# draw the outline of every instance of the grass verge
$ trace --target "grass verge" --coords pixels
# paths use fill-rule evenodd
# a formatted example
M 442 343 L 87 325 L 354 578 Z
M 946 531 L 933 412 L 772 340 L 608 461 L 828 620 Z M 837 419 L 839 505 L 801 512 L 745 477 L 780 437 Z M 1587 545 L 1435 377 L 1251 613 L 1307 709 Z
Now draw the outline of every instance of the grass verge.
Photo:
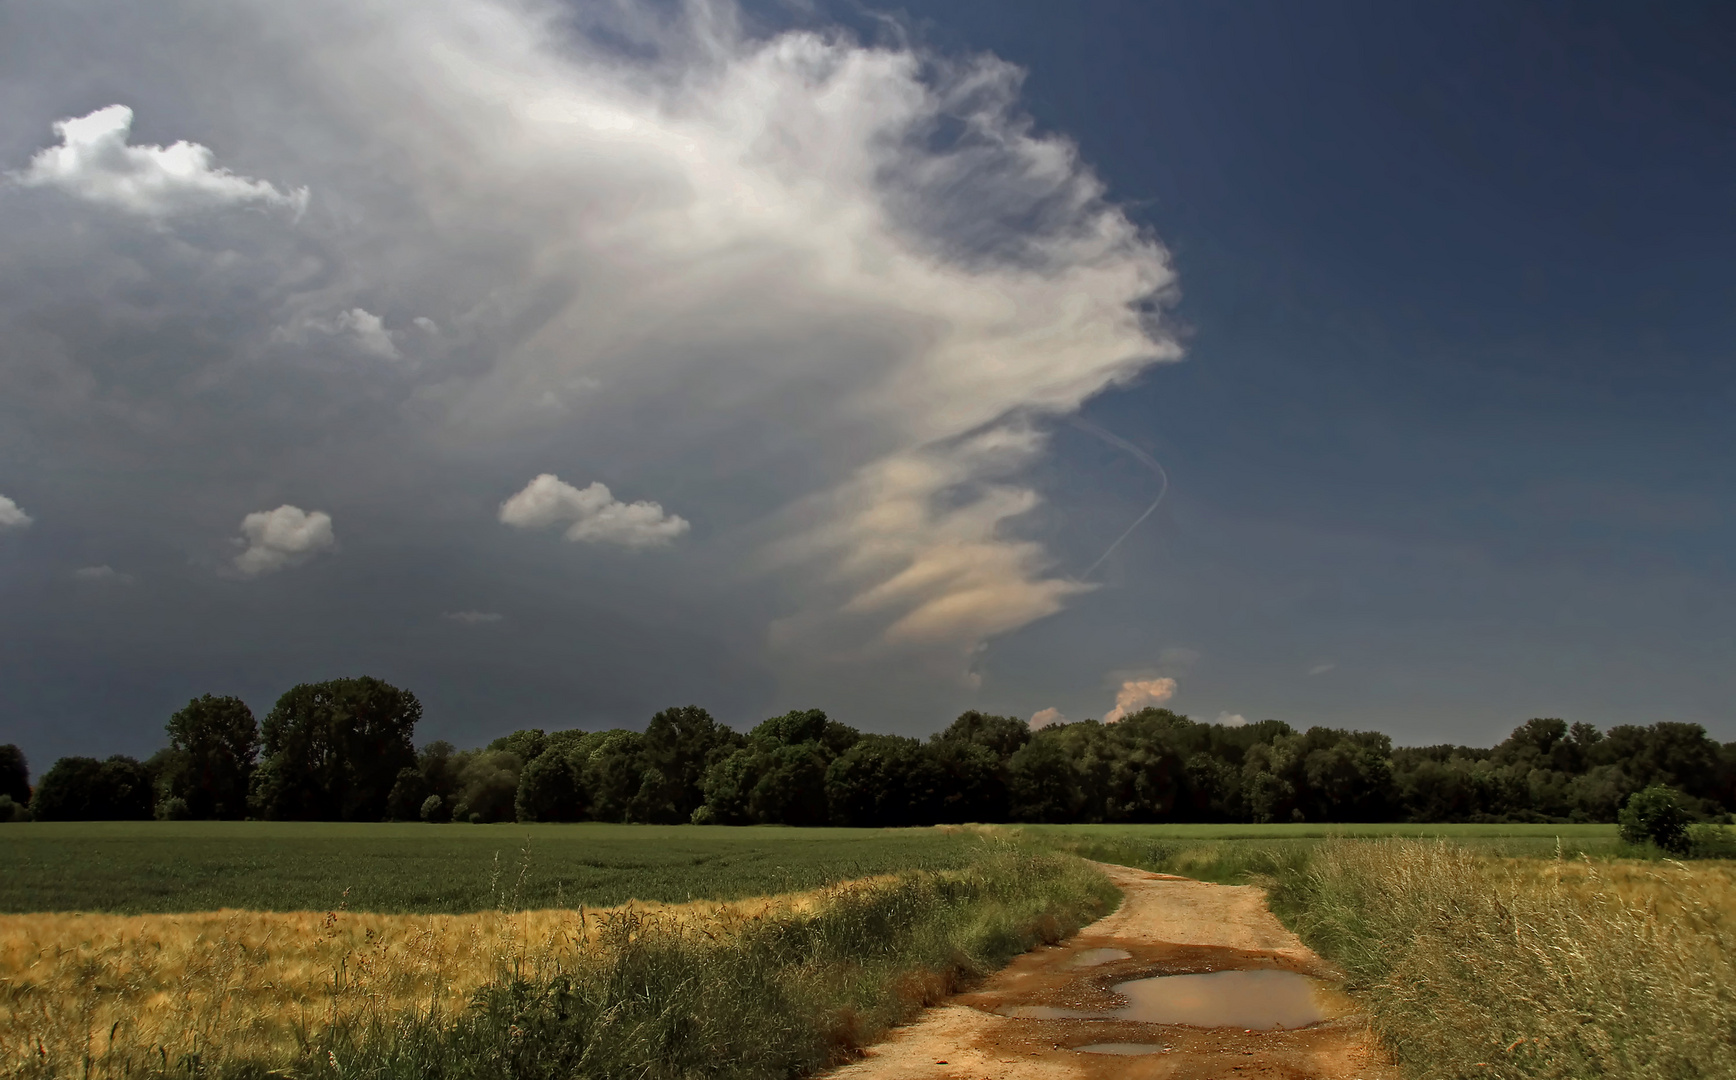
M 1437 1078 L 1630 1078 L 1668 1080 L 1736 1077 L 1736 867 L 1725 864 L 1638 863 L 1498 858 L 1446 841 L 1383 840 L 1324 842 L 1302 863 L 1271 878 L 1273 907 L 1311 946 L 1346 969 L 1352 989 L 1367 1005 L 1378 1034 L 1411 1076 Z
M 390 964 L 414 962 L 413 951 L 370 953 L 365 944 L 336 959 L 321 992 L 290 1000 L 261 994 L 248 980 L 265 966 L 243 962 L 197 976 L 213 984 L 180 997 L 188 1006 L 177 1022 L 148 1029 L 101 1003 L 176 995 L 177 987 L 140 967 L 109 969 L 95 958 L 68 970 L 72 985 L 54 986 L 34 972 L 12 973 L 0 987 L 0 1049 L 8 1075 L 33 1078 L 146 1077 L 451 1078 L 601 1078 L 798 1077 L 847 1058 L 890 1026 L 1037 943 L 1057 941 L 1112 908 L 1117 894 L 1099 873 L 1077 860 L 1002 845 L 961 869 L 916 871 L 828 888 L 795 903 L 718 910 L 711 915 L 632 907 L 572 917 L 578 925 L 535 941 L 513 937 L 511 918 L 502 923 L 493 976 L 456 1009 L 435 999 L 413 1008 L 370 988 L 390 982 Z M 260 953 L 299 947 L 295 941 L 253 945 Z

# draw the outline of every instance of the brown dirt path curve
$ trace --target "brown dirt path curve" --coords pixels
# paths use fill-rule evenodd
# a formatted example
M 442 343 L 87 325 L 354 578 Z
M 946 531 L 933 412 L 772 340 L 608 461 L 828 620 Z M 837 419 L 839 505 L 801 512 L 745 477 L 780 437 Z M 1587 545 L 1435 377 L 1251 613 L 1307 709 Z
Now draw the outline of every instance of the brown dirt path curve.
M 1098 864 L 1124 894 L 1119 908 L 1064 943 L 1024 954 L 972 992 L 955 996 L 867 1051 L 863 1059 L 829 1073 L 829 1080 L 1125 1080 L 1263 1078 L 1270 1080 L 1398 1080 L 1399 1075 L 1380 1052 L 1366 1022 L 1346 996 L 1327 991 L 1323 1001 L 1337 1018 L 1294 1030 L 1190 1027 L 1100 1018 L 1043 1019 L 1003 1014 L 1036 1006 L 1101 1013 L 1124 1003 L 1110 988 L 1132 978 L 1229 970 L 1285 970 L 1335 982 L 1337 973 L 1272 916 L 1258 887 L 1216 885 L 1107 864 Z M 1160 1052 L 1128 1057 L 1081 1052 L 1076 1047 L 1102 1043 L 1137 1043 L 1163 1046 Z M 1129 957 L 1092 965 L 1095 949 L 1123 950 Z

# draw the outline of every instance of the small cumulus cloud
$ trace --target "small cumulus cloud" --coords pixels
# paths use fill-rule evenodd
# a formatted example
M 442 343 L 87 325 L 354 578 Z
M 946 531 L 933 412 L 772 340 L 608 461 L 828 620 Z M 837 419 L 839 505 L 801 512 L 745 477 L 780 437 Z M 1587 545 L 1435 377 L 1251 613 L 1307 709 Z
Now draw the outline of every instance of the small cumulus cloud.
M 248 204 L 283 207 L 299 213 L 307 206 L 308 190 L 304 187 L 286 194 L 267 181 L 241 176 L 213 164 L 213 151 L 202 145 L 182 140 L 166 147 L 158 145 L 128 145 L 134 111 L 117 103 L 82 116 L 58 121 L 53 126 L 62 144 L 40 150 L 13 179 L 22 186 L 55 188 L 89 201 L 154 219 L 195 209 Z
M 582 490 L 562 481 L 553 474 L 541 474 L 500 506 L 499 521 L 512 527 L 530 529 L 566 524 L 565 539 L 574 542 L 612 544 L 633 549 L 664 546 L 690 530 L 689 522 L 677 515 L 666 513 L 658 502 L 644 501 L 625 503 L 614 498 L 608 486 L 596 481 Z
M 1214 722 L 1219 725 L 1230 727 L 1243 727 L 1248 723 L 1245 716 L 1224 711 L 1219 713 Z
M 106 564 L 78 568 L 72 572 L 73 579 L 84 582 L 112 582 L 123 583 L 132 581 L 132 575 L 115 571 L 112 567 Z
M 34 519 L 14 502 L 11 498 L 0 495 L 0 530 L 22 529 L 31 525 Z
M 1068 718 L 1057 708 L 1051 707 L 1040 710 L 1031 716 L 1028 722 L 1030 729 L 1035 731 L 1051 725 L 1066 723 Z
M 471 625 L 489 624 L 500 622 L 504 617 L 501 613 L 472 610 L 461 611 L 444 613 L 443 617 L 450 621 L 462 624 Z
M 1321 675 L 1331 671 L 1335 669 L 1337 665 L 1331 662 L 1326 662 L 1311 666 L 1306 673 L 1310 677 Z
M 250 513 L 243 520 L 241 526 L 242 537 L 237 542 L 246 548 L 234 561 L 234 568 L 244 576 L 253 577 L 298 565 L 335 546 L 331 515 L 320 511 L 308 512 L 292 505 L 285 504 L 273 510 Z
M 1144 708 L 1160 705 L 1173 697 L 1177 687 L 1176 679 L 1169 677 L 1146 679 L 1131 679 L 1123 682 L 1117 694 L 1115 706 L 1104 718 L 1105 723 L 1113 723 Z
M 401 355 L 380 317 L 360 307 L 356 307 L 342 313 L 321 327 L 332 334 L 349 337 L 362 352 L 385 359 L 399 359 Z

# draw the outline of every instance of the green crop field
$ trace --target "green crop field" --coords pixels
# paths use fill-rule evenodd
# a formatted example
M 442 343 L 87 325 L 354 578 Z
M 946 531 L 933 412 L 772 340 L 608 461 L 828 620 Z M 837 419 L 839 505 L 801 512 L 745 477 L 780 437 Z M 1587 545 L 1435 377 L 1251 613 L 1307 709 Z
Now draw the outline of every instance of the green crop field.
M 967 862 L 981 841 L 975 833 L 941 829 L 876 830 L 609 825 L 461 825 L 228 822 L 30 823 L 0 829 L 0 856 L 8 871 L 0 880 L 0 911 L 180 912 L 232 908 L 286 911 L 334 908 L 387 912 L 461 912 L 496 908 L 735 898 L 816 887 L 829 882 L 901 869 L 953 867 Z M 1566 855 L 1613 853 L 1618 843 L 1613 825 L 1171 825 L 1005 826 L 994 831 L 1084 855 L 1218 878 L 1233 876 L 1261 849 L 1294 850 L 1330 836 L 1441 836 L 1508 854 L 1551 855 L 1559 838 Z
M 1570 854 L 1582 851 L 1593 854 L 1610 850 L 1619 842 L 1615 824 L 1303 824 L 1283 823 L 1279 824 L 1188 824 L 1032 825 L 1008 826 L 1033 836 L 1054 835 L 1108 840 L 1199 841 L 1227 840 L 1292 842 L 1340 837 L 1361 838 L 1392 837 L 1421 838 L 1445 838 L 1461 842 L 1512 848 L 1515 854 L 1552 854 L 1558 837 Z
M 1335 838 L 1366 839 L 1401 838 L 1446 841 L 1486 855 L 1576 859 L 1583 855 L 1602 857 L 1637 854 L 1620 840 L 1615 825 L 1589 824 L 1282 824 L 1028 825 L 1002 827 L 1024 843 L 1100 860 L 1223 883 L 1241 883 L 1253 876 L 1265 878 L 1300 867 L 1320 844 Z
M 336 908 L 384 912 L 468 912 L 498 907 L 609 906 L 633 900 L 675 902 L 693 899 L 730 899 L 811 888 L 835 881 L 910 868 L 947 868 L 965 864 L 981 841 L 969 834 L 934 829 L 872 830 L 613 825 L 459 825 L 227 822 L 141 822 L 133 823 L 28 823 L 0 829 L 0 912 L 76 911 L 130 913 L 198 911 L 231 908 L 284 911 Z

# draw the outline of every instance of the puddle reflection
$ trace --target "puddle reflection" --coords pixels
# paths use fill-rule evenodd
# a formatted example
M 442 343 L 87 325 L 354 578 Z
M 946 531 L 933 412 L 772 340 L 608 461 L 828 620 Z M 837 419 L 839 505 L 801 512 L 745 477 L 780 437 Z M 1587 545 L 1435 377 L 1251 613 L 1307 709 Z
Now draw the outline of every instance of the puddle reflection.
M 1283 1029 L 1305 1027 L 1338 1015 L 1322 982 L 1288 971 L 1259 970 L 1255 971 L 1227 971 L 1193 975 L 1158 977 L 1118 984 L 1114 990 L 1129 1000 L 1128 1006 L 1112 1014 L 1118 1019 L 1203 1027 L 1234 1027 L 1246 1029 Z
M 1003 1015 L 1022 1018 L 1118 1020 L 1211 1028 L 1220 1027 L 1265 1030 L 1301 1028 L 1347 1013 L 1342 996 L 1318 980 L 1283 970 L 1250 970 L 1148 978 L 1116 984 L 1114 991 L 1128 1000 L 1126 1007 L 1111 1011 L 1093 1011 L 1044 1006 L 1024 1006 L 1003 1010 Z

